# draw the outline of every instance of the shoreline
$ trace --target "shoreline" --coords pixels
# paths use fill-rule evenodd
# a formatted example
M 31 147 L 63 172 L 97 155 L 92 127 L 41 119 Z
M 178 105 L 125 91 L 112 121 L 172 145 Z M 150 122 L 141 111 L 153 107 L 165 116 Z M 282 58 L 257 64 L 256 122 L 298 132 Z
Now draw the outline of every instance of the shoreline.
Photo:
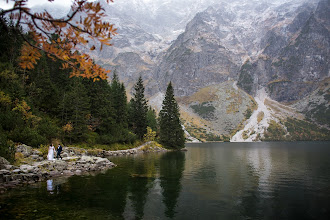
M 168 152 L 169 150 L 159 147 L 151 142 L 146 142 L 140 146 L 132 149 L 113 151 L 109 151 L 97 149 L 93 150 L 89 150 L 73 147 L 63 147 L 62 159 L 57 160 L 57 159 L 49 161 L 41 156 L 42 154 L 39 150 L 25 145 L 21 145 L 17 146 L 16 151 L 24 156 L 22 165 L 16 166 L 11 164 L 3 158 L 0 167 L 0 194 L 5 193 L 8 189 L 40 182 L 45 181 L 51 178 L 68 177 L 75 175 L 82 175 L 93 174 L 102 172 L 117 166 L 106 157 L 116 156 L 131 155 L 140 153 L 157 152 Z

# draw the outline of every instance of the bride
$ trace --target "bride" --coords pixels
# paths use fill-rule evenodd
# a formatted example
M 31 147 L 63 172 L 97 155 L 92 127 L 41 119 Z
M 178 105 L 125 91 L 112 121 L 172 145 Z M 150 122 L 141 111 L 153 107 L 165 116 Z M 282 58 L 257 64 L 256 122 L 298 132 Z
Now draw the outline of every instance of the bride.
M 53 144 L 49 146 L 47 158 L 49 160 L 54 160 L 54 157 L 55 149 L 53 145 Z

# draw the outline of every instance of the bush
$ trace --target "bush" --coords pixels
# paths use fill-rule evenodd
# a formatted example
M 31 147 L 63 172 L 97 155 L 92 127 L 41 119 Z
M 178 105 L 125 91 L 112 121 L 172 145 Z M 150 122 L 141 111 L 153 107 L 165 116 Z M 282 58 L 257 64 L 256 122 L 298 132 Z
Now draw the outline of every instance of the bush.
M 40 151 L 43 158 L 46 159 L 47 157 L 49 146 L 45 145 L 43 145 L 41 144 L 38 149 Z
M 144 136 L 144 140 L 145 142 L 154 141 L 156 136 L 156 132 L 154 131 L 149 127 L 147 127 L 147 132 Z
M 15 142 L 25 143 L 26 144 L 33 147 L 37 147 L 41 144 L 45 144 L 48 142 L 46 138 L 40 135 L 37 131 L 37 130 L 27 127 L 24 128 L 16 129 L 10 132 L 9 137 L 9 139 L 13 140 Z

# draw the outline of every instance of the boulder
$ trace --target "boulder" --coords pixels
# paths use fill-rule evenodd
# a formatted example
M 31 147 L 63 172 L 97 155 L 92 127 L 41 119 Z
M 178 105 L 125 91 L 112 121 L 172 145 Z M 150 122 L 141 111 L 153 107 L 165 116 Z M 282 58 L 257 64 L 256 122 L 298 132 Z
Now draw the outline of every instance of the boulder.
M 30 156 L 31 155 L 33 151 L 32 147 L 22 144 L 23 145 L 18 145 L 16 149 L 16 152 L 20 152 L 21 153 L 26 157 Z
M 17 174 L 21 172 L 21 170 L 19 169 L 14 169 L 12 172 L 12 173 Z
M 72 171 L 68 170 L 64 170 L 63 173 L 65 175 L 70 176 L 74 174 Z
M 0 169 L 5 169 L 6 167 L 6 165 L 10 165 L 10 164 L 5 158 L 1 157 L 0 158 Z
M 21 165 L 20 168 L 21 171 L 25 173 L 29 173 L 34 171 L 35 167 L 34 167 L 30 165 Z
M 5 175 L 10 174 L 10 171 L 5 169 L 1 169 L 3 170 L 0 170 L 0 174 L 4 174 Z
M 12 165 L 6 165 L 5 164 L 4 169 L 11 170 L 12 170 L 14 166 Z

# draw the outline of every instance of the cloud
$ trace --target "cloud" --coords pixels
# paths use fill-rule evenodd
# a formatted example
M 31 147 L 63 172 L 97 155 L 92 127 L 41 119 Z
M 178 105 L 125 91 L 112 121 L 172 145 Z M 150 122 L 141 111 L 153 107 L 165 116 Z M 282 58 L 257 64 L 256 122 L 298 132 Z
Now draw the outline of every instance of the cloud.
M 72 2 L 71 0 L 56 0 L 52 3 L 51 3 L 47 0 L 29 0 L 28 2 L 28 6 L 31 7 L 39 5 L 59 5 L 65 7 L 71 7 L 69 6 L 73 3 Z M 0 8 L 4 9 L 8 9 L 13 7 L 14 2 L 11 0 L 7 3 L 6 4 L 6 0 L 0 0 Z

